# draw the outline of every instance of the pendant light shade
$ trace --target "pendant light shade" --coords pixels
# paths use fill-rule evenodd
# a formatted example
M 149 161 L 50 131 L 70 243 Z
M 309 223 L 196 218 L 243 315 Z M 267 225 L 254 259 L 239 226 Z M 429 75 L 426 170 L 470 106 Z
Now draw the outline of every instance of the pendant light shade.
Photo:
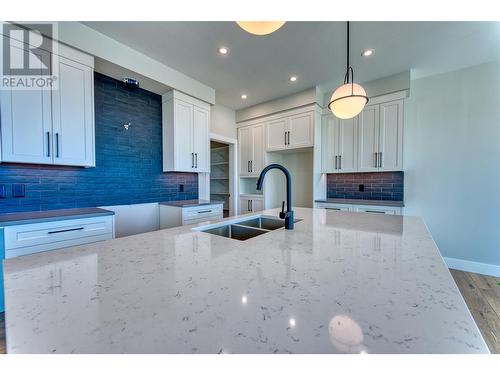
M 329 108 L 335 116 L 341 119 L 349 119 L 354 117 L 360 113 L 369 100 L 364 89 L 361 85 L 354 83 L 354 75 L 352 67 L 349 64 L 349 22 L 347 22 L 347 58 L 346 71 L 344 79 L 344 84 L 335 90 L 332 95 L 328 106 Z
M 285 21 L 236 21 L 239 27 L 251 34 L 258 35 L 266 35 L 270 34 L 274 32 L 280 28 L 285 24 Z
M 347 83 L 337 88 L 333 93 L 331 97 L 329 107 L 335 116 L 341 119 L 348 119 L 356 116 L 361 112 L 368 101 L 364 88 L 360 85 L 355 83 Z

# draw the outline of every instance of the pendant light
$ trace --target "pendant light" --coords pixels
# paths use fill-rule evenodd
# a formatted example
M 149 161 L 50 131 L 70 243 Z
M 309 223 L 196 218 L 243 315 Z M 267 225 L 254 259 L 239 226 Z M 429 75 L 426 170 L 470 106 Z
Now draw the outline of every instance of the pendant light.
M 352 67 L 349 64 L 349 20 L 347 23 L 347 56 L 346 71 L 344 79 L 344 84 L 335 90 L 332 95 L 328 107 L 337 118 L 344 119 L 349 119 L 354 117 L 360 113 L 369 100 L 364 89 L 361 85 L 354 83 L 354 76 Z
M 274 32 L 280 28 L 285 24 L 285 21 L 236 21 L 239 27 L 251 34 L 258 35 L 263 36 L 261 35 L 266 35 L 270 34 Z

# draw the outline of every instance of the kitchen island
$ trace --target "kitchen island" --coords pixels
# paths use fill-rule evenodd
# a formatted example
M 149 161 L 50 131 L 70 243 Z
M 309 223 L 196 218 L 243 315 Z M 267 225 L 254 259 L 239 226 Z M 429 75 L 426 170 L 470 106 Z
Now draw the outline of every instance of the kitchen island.
M 489 353 L 488 349 L 431 236 L 422 220 L 416 217 L 330 211 L 323 209 L 295 208 L 295 217 L 300 220 L 292 231 L 280 229 L 243 241 L 193 230 L 203 224 L 180 227 L 5 260 L 6 333 L 8 353 Z M 278 216 L 279 209 L 263 211 L 265 215 Z M 249 218 L 259 214 L 242 215 Z

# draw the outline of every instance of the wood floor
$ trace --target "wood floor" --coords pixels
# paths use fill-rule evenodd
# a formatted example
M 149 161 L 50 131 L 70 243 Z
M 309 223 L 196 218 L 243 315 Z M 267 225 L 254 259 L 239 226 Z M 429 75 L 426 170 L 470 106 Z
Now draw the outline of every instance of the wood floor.
M 450 270 L 452 275 L 488 346 L 492 353 L 500 353 L 500 278 L 453 270 Z M 0 312 L 0 354 L 6 353 L 4 314 Z
M 493 277 L 472 273 L 450 270 L 453 277 L 469 309 L 491 352 L 491 353 L 500 354 L 500 278 Z

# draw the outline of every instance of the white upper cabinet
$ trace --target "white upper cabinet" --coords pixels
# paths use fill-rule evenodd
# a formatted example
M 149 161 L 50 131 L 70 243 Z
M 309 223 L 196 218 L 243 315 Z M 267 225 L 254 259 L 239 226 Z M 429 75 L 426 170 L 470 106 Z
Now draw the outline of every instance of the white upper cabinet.
M 87 66 L 59 56 L 59 89 L 52 92 L 53 133 L 52 137 L 54 164 L 81 166 L 95 165 L 94 158 L 94 113 L 93 90 L 93 69 Z
M 281 118 L 270 120 L 266 123 L 267 135 L 267 144 L 266 151 L 276 151 L 309 147 L 314 146 L 314 121 L 313 112 L 308 112 L 296 114 Z
M 163 145 L 163 171 L 167 172 L 171 171 L 182 172 L 209 172 L 210 166 L 209 131 L 210 133 L 210 105 L 206 103 L 179 92 L 173 90 L 162 96 L 162 119 L 163 125 L 162 129 Z
M 322 173 L 331 173 L 352 172 L 357 170 L 357 119 L 341 120 L 332 115 L 323 116 L 322 133 Z
M 239 156 L 240 164 L 240 176 L 247 177 L 254 176 L 258 176 L 264 167 L 265 162 L 264 139 L 264 124 L 257 124 L 251 126 L 243 127 L 238 129 L 238 139 L 240 158 Z
M 313 114 L 311 112 L 296 115 L 288 117 L 288 148 L 312 147 L 314 138 L 313 118 Z
M 379 98 L 379 103 L 366 106 L 360 114 L 354 118 L 346 120 L 339 119 L 329 114 L 322 117 L 322 173 L 359 172 L 386 171 L 403 171 L 403 142 L 404 100 L 400 99 L 383 102 Z
M 274 120 L 268 122 L 266 126 L 267 132 L 267 151 L 274 151 L 281 150 L 285 148 L 287 144 L 287 137 L 288 135 L 287 130 L 288 130 L 287 123 L 287 118 L 282 118 Z
M 379 169 L 386 171 L 393 171 L 402 170 L 403 164 L 402 160 L 403 150 L 403 111 L 404 107 L 403 100 L 397 100 L 387 103 L 380 104 L 380 119 L 379 142 L 379 156 L 380 160 L 379 165 Z
M 359 171 L 369 171 L 378 170 L 378 153 L 379 131 L 379 108 L 378 104 L 373 106 L 366 106 L 358 116 L 358 122 L 359 140 L 358 144 L 359 148 Z
M 210 172 L 210 146 L 209 123 L 209 119 L 210 113 L 208 109 L 202 108 L 194 105 L 193 114 L 193 150 L 195 158 L 195 168 L 197 172 Z
M 59 46 L 58 67 L 57 87 L 43 90 L 1 90 L 0 95 L 1 128 L 1 160 L 8 162 L 69 165 L 74 166 L 95 166 L 94 106 L 93 73 L 93 57 L 63 45 Z M 48 59 L 50 53 L 39 49 L 38 54 L 46 54 Z M 21 45 L 11 47 L 23 50 L 28 47 Z M 4 43 L 9 41 L 4 36 Z

